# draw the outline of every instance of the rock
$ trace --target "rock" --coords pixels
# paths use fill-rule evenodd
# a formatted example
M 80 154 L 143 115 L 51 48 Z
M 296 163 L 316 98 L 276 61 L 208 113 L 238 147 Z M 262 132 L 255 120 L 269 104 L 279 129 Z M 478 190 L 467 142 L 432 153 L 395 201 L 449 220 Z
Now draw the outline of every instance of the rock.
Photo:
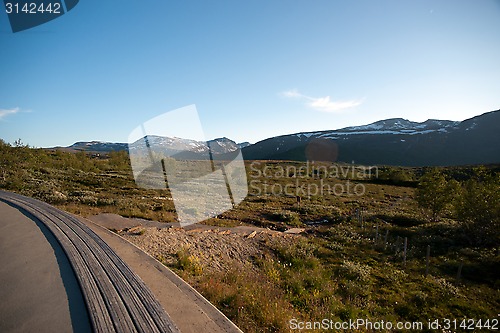
M 289 229 L 283 232 L 286 234 L 299 234 L 305 231 L 305 229 L 303 228 L 293 228 Z

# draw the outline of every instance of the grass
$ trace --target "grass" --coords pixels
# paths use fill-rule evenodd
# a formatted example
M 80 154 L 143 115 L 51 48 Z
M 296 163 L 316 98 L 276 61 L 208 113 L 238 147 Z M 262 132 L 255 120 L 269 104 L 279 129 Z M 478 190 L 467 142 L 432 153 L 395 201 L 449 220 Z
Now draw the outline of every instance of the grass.
M 251 225 L 278 230 L 300 227 L 307 229 L 303 236 L 296 236 L 292 246 L 283 247 L 275 246 L 267 247 L 251 260 L 228 271 L 211 272 L 202 268 L 209 263 L 203 263 L 186 248 L 178 250 L 176 263 L 169 265 L 246 332 L 288 332 L 290 319 L 312 321 L 324 319 L 345 320 L 361 318 L 390 321 L 473 318 L 478 319 L 498 318 L 500 303 L 500 254 L 498 244 L 491 246 L 471 246 L 459 222 L 448 212 L 437 222 L 429 223 L 425 213 L 419 208 L 414 198 L 416 184 L 423 171 L 419 168 L 381 168 L 378 175 L 370 175 L 360 166 L 337 166 L 353 168 L 354 172 L 330 177 L 326 165 L 317 172 L 307 169 L 303 162 L 247 162 L 247 176 L 250 187 L 249 196 L 235 208 L 203 223 L 221 226 Z M 0 187 L 43 200 L 65 210 L 85 216 L 102 213 L 113 213 L 125 216 L 168 222 L 176 221 L 174 205 L 167 190 L 145 190 L 135 185 L 126 153 L 114 153 L 106 159 L 93 159 L 86 155 L 8 146 L 0 143 Z M 466 180 L 472 168 L 444 168 L 448 174 L 458 175 Z M 429 272 L 426 276 L 426 249 L 431 245 Z M 408 243 L 406 264 L 403 263 L 403 241 L 406 236 Z M 359 196 L 352 192 L 357 184 L 363 184 L 364 194 Z M 363 211 L 363 224 L 357 219 L 356 211 Z M 460 281 L 456 279 L 459 265 L 463 266 Z M 301 197 L 300 205 L 297 201 L 298 192 Z
M 426 320 L 430 318 L 496 318 L 499 301 L 498 287 L 491 282 L 479 281 L 471 276 L 457 283 L 454 278 L 456 271 L 446 272 L 437 263 L 452 260 L 446 256 L 433 257 L 433 271 L 426 277 L 424 273 L 424 258 L 415 255 L 403 265 L 400 257 L 393 255 L 391 251 L 378 248 L 370 241 L 359 234 L 359 230 L 349 224 L 340 225 L 341 232 L 333 227 L 324 228 L 321 235 L 299 238 L 294 246 L 286 248 L 277 248 L 271 253 L 264 254 L 247 265 L 226 273 L 207 274 L 195 277 L 189 274 L 183 276 L 239 325 L 246 332 L 286 332 L 289 328 L 289 320 L 293 318 L 308 321 L 320 321 L 325 317 L 336 321 L 363 318 L 388 321 Z M 498 261 L 492 253 L 490 259 Z M 457 260 L 450 264 L 456 268 Z

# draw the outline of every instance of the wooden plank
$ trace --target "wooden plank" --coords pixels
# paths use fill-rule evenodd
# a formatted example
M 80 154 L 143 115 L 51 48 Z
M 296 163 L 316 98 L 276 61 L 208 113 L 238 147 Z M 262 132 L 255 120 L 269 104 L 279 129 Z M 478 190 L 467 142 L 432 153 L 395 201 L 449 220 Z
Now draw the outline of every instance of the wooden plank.
M 73 216 L 43 202 L 16 194 L 0 191 L 0 198 L 26 211 L 42 222 L 52 232 L 63 248 L 74 270 L 80 285 L 87 306 L 94 331 L 102 332 L 179 332 L 176 326 L 144 283 L 116 254 L 112 249 L 89 228 Z
M 74 226 L 82 231 L 77 233 L 90 237 L 97 244 L 95 250 L 99 252 L 99 256 L 102 260 L 106 255 L 114 266 L 110 267 L 108 262 L 106 261 L 107 266 L 106 271 L 115 275 L 114 280 L 127 298 L 132 303 L 131 310 L 134 313 L 133 318 L 139 318 L 136 323 L 144 330 L 155 332 L 158 328 L 160 332 L 171 332 L 175 331 L 175 327 L 162 307 L 144 283 L 114 252 L 108 245 L 89 228 L 73 216 L 61 211 L 56 212 L 65 216 L 63 217 L 72 222 Z M 119 273 L 114 271 L 115 267 L 119 269 Z
M 109 277 L 123 301 L 130 315 L 130 317 L 139 331 L 156 332 L 160 332 L 158 328 L 147 309 L 140 299 L 136 290 L 134 290 L 128 281 L 134 277 L 131 275 L 124 274 L 114 262 L 111 258 L 114 254 L 102 247 L 87 233 L 76 225 L 71 227 L 77 236 L 81 238 L 99 260 L 100 264 Z M 59 215 L 58 211 L 53 214 Z M 120 259 L 116 256 L 115 254 L 116 259 Z
M 93 328 L 97 332 L 107 332 L 105 331 L 115 332 L 114 324 L 111 318 L 103 296 L 98 287 L 90 268 L 86 263 L 74 244 L 45 214 L 36 208 L 17 198 L 9 198 L 11 202 L 24 209 L 45 224 L 49 230 L 53 233 L 65 251 L 79 281 L 88 310 Z
M 137 332 L 134 322 L 130 316 L 128 310 L 123 301 L 122 297 L 116 289 L 113 283 L 101 265 L 100 258 L 96 257 L 93 252 L 91 247 L 68 227 L 64 222 L 58 219 L 52 214 L 49 213 L 49 207 L 40 204 L 34 203 L 35 205 L 28 204 L 30 208 L 38 211 L 42 214 L 47 216 L 62 232 L 70 238 L 73 243 L 91 272 L 99 291 L 102 295 L 103 299 L 112 322 L 117 332 Z

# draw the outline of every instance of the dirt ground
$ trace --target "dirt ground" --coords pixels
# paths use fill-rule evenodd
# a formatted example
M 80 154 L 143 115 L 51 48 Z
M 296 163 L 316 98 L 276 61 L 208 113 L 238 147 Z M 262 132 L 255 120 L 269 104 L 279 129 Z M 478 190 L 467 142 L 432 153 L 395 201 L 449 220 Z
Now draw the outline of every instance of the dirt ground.
M 248 263 L 255 257 L 260 255 L 271 248 L 285 247 L 295 241 L 302 229 L 290 230 L 286 233 L 255 227 L 238 226 L 233 228 L 221 227 L 214 227 L 197 224 L 182 228 L 178 225 L 154 222 L 137 219 L 128 219 L 112 214 L 102 214 L 89 218 L 93 221 L 105 227 L 113 230 L 123 237 L 154 257 L 169 265 L 175 265 L 178 260 L 178 252 L 182 251 L 194 257 L 202 265 L 202 269 L 207 272 L 226 271 L 239 265 Z

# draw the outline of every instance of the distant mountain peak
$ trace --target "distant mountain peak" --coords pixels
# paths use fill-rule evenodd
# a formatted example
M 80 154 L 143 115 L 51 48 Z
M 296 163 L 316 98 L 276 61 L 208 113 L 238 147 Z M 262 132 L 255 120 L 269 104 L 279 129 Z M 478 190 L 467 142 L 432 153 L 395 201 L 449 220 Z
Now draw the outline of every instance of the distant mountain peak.
M 440 128 L 448 128 L 452 127 L 457 126 L 460 122 L 445 120 L 429 119 L 423 122 L 417 122 L 411 121 L 407 119 L 401 118 L 389 118 L 391 119 L 382 120 L 366 125 L 346 127 L 332 132 L 348 132 L 359 131 L 363 132 L 384 131 L 395 131 L 408 130 L 417 131 L 432 130 L 436 130 Z
M 209 142 L 212 141 L 220 141 L 229 142 L 233 142 L 235 141 L 228 139 L 230 138 L 224 137 L 219 137 L 221 138 L 216 138 L 212 140 L 208 140 Z
M 490 112 L 462 121 L 457 121 L 430 119 L 423 122 L 416 122 L 401 118 L 393 118 L 377 121 L 368 125 L 346 127 L 341 129 L 315 132 L 305 132 L 281 136 L 264 140 L 243 149 L 243 153 L 246 159 L 295 160 L 306 160 L 306 149 L 318 146 L 318 140 L 331 140 L 332 144 L 327 146 L 336 146 L 338 151 L 338 161 L 350 163 L 354 161 L 362 164 L 380 164 L 413 166 L 430 165 L 450 165 L 496 163 L 500 163 L 500 128 L 500 110 Z
M 252 144 L 249 142 L 243 142 L 236 144 L 238 145 L 240 149 L 250 146 Z
M 210 149 L 212 154 L 233 154 L 241 148 L 246 159 L 304 160 L 306 146 L 317 139 L 332 140 L 338 147 L 339 161 L 351 163 L 353 161 L 366 164 L 413 165 L 450 165 L 492 163 L 500 163 L 500 110 L 496 110 L 462 121 L 430 119 L 422 122 L 416 122 L 401 118 L 393 118 L 377 121 L 367 125 L 346 127 L 342 129 L 291 134 L 274 137 L 252 144 L 246 142 L 238 143 L 226 137 L 217 138 L 206 142 L 187 139 L 150 135 L 146 138 L 152 148 L 173 155 L 193 157 L 207 156 Z M 64 149 L 102 153 L 122 150 L 141 149 L 141 141 L 147 137 L 138 140 L 136 144 L 104 142 L 98 141 L 78 142 Z
M 118 151 L 127 149 L 127 144 L 123 143 L 104 142 L 100 141 L 91 141 L 89 142 L 81 141 L 76 143 L 66 148 L 73 150 L 81 151 L 104 152 Z

